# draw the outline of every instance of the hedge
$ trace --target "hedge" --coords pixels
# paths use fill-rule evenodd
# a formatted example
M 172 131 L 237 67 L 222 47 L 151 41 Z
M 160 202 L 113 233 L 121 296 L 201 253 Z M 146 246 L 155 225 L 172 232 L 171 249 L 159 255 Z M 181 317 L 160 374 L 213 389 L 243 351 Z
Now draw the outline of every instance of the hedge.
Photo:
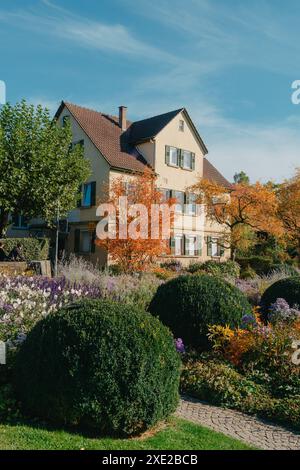
M 17 244 L 20 244 L 22 251 L 24 255 L 25 261 L 41 260 L 45 260 L 49 259 L 49 247 L 50 243 L 49 239 L 45 238 L 31 238 L 10 238 L 0 239 L 0 242 L 3 243 L 5 252 L 7 256 Z

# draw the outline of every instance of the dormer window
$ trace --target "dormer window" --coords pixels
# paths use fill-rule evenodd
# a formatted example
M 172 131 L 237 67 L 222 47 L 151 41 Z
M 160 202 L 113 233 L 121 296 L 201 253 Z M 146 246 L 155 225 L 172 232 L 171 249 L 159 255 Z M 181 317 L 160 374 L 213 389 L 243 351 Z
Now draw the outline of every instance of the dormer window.
M 184 120 L 179 120 L 179 130 L 180 132 L 184 132 L 184 123 L 185 125 Z

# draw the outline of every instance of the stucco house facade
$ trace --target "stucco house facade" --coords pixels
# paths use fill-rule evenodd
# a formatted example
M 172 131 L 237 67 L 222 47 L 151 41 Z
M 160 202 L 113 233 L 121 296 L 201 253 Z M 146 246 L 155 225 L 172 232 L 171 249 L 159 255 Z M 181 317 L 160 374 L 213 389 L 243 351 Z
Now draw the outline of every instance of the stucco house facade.
M 91 162 L 91 177 L 80 189 L 80 198 L 77 209 L 72 210 L 64 224 L 65 234 L 61 234 L 63 247 L 67 254 L 75 253 L 103 266 L 109 263 L 109 254 L 95 244 L 95 228 L 100 219 L 96 215 L 97 204 L 103 199 L 103 191 L 107 189 L 114 178 L 122 176 L 129 180 L 138 172 L 143 172 L 148 165 L 157 173 L 157 184 L 167 197 L 176 198 L 178 203 L 174 225 L 174 232 L 170 238 L 171 253 L 166 258 L 177 258 L 186 266 L 192 262 L 210 259 L 225 260 L 231 255 L 222 245 L 223 227 L 211 224 L 207 219 L 204 212 L 200 215 L 194 204 L 194 195 L 186 190 L 202 177 L 215 181 L 229 188 L 230 184 L 206 158 L 208 151 L 203 141 L 185 108 L 180 109 L 139 121 L 132 122 L 127 119 L 127 108 L 122 105 L 119 109 L 119 116 L 112 116 L 63 101 L 55 116 L 59 125 L 63 126 L 66 120 L 70 120 L 73 136 L 73 144 L 83 145 L 85 157 Z M 38 221 L 31 221 L 30 230 L 38 230 Z M 14 226 L 12 232 L 19 227 Z M 16 222 L 22 223 L 22 219 Z

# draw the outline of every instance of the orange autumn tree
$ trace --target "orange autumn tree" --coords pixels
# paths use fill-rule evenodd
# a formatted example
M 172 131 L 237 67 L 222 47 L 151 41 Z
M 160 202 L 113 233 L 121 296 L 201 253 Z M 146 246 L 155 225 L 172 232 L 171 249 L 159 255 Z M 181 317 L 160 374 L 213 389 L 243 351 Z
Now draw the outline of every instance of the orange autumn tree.
M 249 231 L 259 232 L 263 231 L 275 235 L 280 235 L 282 232 L 282 227 L 277 215 L 278 204 L 275 192 L 271 184 L 263 185 L 258 182 L 252 185 L 243 183 L 233 184 L 230 189 L 224 187 L 214 182 L 205 179 L 202 179 L 191 188 L 194 193 L 198 194 L 198 202 L 205 205 L 207 217 L 213 223 L 221 224 L 224 228 L 223 235 L 223 243 L 225 247 L 231 249 L 232 258 L 235 258 L 237 247 L 244 242 L 246 243 L 245 237 L 249 237 Z
M 110 236 L 101 239 L 97 237 L 95 244 L 107 250 L 112 261 L 119 265 L 123 272 L 142 271 L 147 270 L 157 257 L 170 252 L 169 239 L 173 223 L 173 212 L 172 207 L 176 200 L 170 199 L 166 201 L 162 192 L 156 186 L 156 176 L 152 170 L 147 169 L 141 174 L 135 174 L 130 179 L 122 177 L 117 178 L 112 181 L 107 192 L 107 197 L 101 202 L 112 207 L 113 220 L 106 211 L 107 225 L 107 235 L 111 231 Z M 153 205 L 157 206 L 153 212 Z M 127 208 L 124 214 L 125 204 Z
M 290 241 L 296 245 L 298 253 L 299 263 L 300 265 L 300 169 L 298 169 L 295 176 L 291 179 L 286 181 L 280 185 L 278 192 L 279 207 L 278 208 L 278 215 L 284 227 L 285 234 Z

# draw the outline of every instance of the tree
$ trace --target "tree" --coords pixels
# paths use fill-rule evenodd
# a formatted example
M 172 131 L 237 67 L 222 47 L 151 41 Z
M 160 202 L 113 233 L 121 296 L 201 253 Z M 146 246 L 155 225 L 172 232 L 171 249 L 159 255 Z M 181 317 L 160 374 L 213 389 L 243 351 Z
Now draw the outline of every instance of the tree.
M 9 224 L 9 214 L 21 214 L 28 219 L 36 217 L 40 217 L 50 224 L 56 218 L 58 206 L 61 216 L 66 215 L 68 211 L 75 207 L 79 186 L 89 176 L 89 162 L 84 158 L 82 149 L 79 145 L 71 147 L 72 133 L 69 123 L 64 127 L 59 127 L 55 120 L 51 119 L 49 111 L 41 106 L 34 107 L 23 101 L 14 106 L 7 104 L 3 106 L 0 113 L 0 237 L 4 236 Z
M 250 184 L 250 179 L 248 175 L 243 171 L 236 173 L 235 172 L 234 179 L 235 184 Z
M 109 252 L 110 259 L 118 264 L 124 272 L 141 271 L 147 269 L 157 256 L 169 253 L 169 228 L 172 229 L 173 219 L 173 213 L 172 209 L 175 199 L 164 199 L 163 193 L 156 187 L 156 177 L 152 170 L 147 169 L 141 174 L 134 174 L 128 182 L 122 177 L 117 178 L 112 181 L 109 188 L 105 191 L 106 195 L 103 200 L 103 212 L 97 215 L 106 216 L 102 220 L 102 227 L 106 226 L 106 236 L 98 238 L 95 243 Z M 126 198 L 127 210 L 125 215 L 120 205 L 120 198 Z M 159 210 L 154 213 L 153 208 L 159 209 L 162 204 L 165 210 L 165 219 Z M 163 223 L 168 217 L 168 222 L 164 229 L 165 236 L 163 236 Z M 109 237 L 109 226 L 113 228 Z M 112 211 L 108 211 L 108 207 L 112 207 Z
M 198 195 L 198 202 L 205 205 L 207 216 L 213 223 L 217 223 L 224 227 L 223 236 L 224 246 L 231 248 L 232 257 L 234 258 L 238 247 L 244 241 L 245 233 L 249 232 L 252 237 L 251 230 L 255 232 L 262 231 L 273 234 L 280 234 L 282 229 L 277 216 L 277 211 L 278 205 L 275 191 L 268 185 L 262 185 L 258 183 L 252 185 L 248 184 L 240 183 L 232 185 L 231 189 L 223 187 L 216 183 L 201 178 L 198 183 L 190 189 Z
M 286 181 L 279 187 L 278 192 L 279 207 L 278 208 L 278 215 L 283 225 L 285 233 L 290 241 L 296 244 L 300 265 L 300 169 L 297 169 L 295 176 L 291 179 Z

